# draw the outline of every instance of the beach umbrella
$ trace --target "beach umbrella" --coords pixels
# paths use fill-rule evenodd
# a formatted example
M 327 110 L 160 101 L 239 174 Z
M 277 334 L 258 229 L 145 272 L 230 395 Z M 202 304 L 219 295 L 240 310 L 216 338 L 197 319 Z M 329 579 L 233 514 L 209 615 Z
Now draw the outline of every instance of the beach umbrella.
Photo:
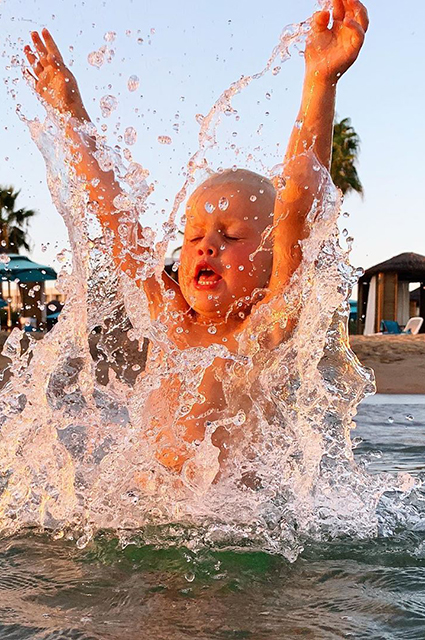
M 57 275 L 54 269 L 48 266 L 37 263 L 31 260 L 26 256 L 15 254 L 0 254 L 0 278 L 3 280 L 9 280 L 13 281 L 18 280 L 23 283 L 30 282 L 40 282 L 48 280 L 57 280 Z

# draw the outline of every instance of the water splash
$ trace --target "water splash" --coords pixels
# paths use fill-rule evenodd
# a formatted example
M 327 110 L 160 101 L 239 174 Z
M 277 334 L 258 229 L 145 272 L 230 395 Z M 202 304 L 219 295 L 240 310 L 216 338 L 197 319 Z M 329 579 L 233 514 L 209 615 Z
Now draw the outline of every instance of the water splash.
M 374 389 L 373 374 L 361 366 L 349 347 L 347 335 L 348 300 L 358 275 L 339 245 L 337 225 L 340 199 L 325 168 L 317 166 L 322 186 L 308 218 L 312 233 L 303 243 L 303 260 L 288 289 L 272 307 L 264 305 L 252 313 L 247 328 L 239 338 L 237 352 L 232 352 L 223 344 L 179 350 L 168 335 L 164 319 L 150 320 L 148 300 L 135 281 L 113 267 L 108 234 L 102 235 L 96 222 L 96 204 L 89 201 L 85 183 L 76 177 L 62 118 L 50 111 L 44 124 L 28 121 L 31 136 L 45 158 L 51 195 L 67 227 L 72 248 L 72 270 L 61 271 L 58 285 L 68 299 L 57 326 L 39 343 L 14 328 L 2 353 L 11 360 L 0 396 L 1 424 L 0 459 L 0 527 L 4 533 L 13 533 L 26 526 L 47 528 L 57 535 L 77 536 L 77 546 L 84 547 L 98 529 L 114 529 L 127 544 L 135 531 L 142 530 L 145 542 L 219 545 L 268 549 L 295 559 L 306 536 L 322 539 L 344 534 L 361 537 L 377 535 L 381 527 L 377 506 L 384 492 L 412 487 L 409 478 L 371 477 L 354 462 L 349 434 L 358 402 Z M 188 162 L 185 182 L 177 194 L 162 239 L 146 232 L 138 247 L 131 235 L 132 225 L 146 209 L 152 187 L 147 184 L 148 170 L 110 150 L 91 124 L 80 129 L 80 135 L 97 137 L 96 156 L 102 171 L 113 169 L 129 190 L 114 199 L 123 246 L 139 263 L 136 280 L 159 277 L 168 243 L 176 233 L 176 217 L 198 171 L 209 172 L 208 152 L 216 143 L 216 132 L 223 116 L 234 116 L 233 97 L 268 72 L 274 75 L 289 55 L 290 47 L 304 38 L 308 25 L 302 24 L 285 30 L 262 72 L 239 79 L 223 92 L 206 116 L 199 116 L 199 146 Z M 202 400 L 198 391 L 205 372 L 219 357 L 225 364 L 221 371 L 226 408 L 217 421 L 205 421 L 205 437 L 190 444 L 191 454 L 179 474 L 170 472 L 157 461 L 158 424 L 174 422 Z M 272 323 L 284 325 L 294 311 L 300 320 L 290 340 L 271 351 L 264 348 L 261 340 Z M 220 431 L 230 433 L 234 440 L 225 466 L 221 470 L 213 437 Z M 163 382 L 175 379 L 178 391 L 164 403 Z M 118 105 L 107 95 L 102 103 L 107 115 Z M 221 198 L 218 207 L 225 212 L 229 203 Z M 164 135 L 157 142 L 171 144 L 171 138 Z M 148 340 L 150 344 L 149 366 L 145 368 Z

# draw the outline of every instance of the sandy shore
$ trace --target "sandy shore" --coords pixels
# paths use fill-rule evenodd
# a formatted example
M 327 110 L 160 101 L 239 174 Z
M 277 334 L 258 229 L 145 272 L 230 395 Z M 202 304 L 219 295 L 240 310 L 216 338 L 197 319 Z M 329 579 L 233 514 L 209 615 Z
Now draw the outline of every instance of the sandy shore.
M 401 394 L 425 394 L 425 333 L 417 336 L 404 335 L 398 336 L 351 336 L 351 347 L 363 364 L 372 368 L 375 372 L 378 393 Z
M 378 392 L 390 394 L 425 394 L 425 334 L 416 336 L 351 336 L 351 347 L 361 362 L 375 371 Z M 0 371 L 7 366 L 8 361 L 4 356 L 0 356 Z M 0 332 L 0 351 L 8 334 L 4 332 Z M 7 379 L 7 375 L 3 384 Z

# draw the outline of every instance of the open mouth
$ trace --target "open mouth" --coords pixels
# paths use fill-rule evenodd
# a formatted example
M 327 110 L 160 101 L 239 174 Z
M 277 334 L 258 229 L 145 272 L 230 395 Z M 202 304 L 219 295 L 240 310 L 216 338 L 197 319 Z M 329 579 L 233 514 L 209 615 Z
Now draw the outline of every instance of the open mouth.
M 204 264 L 200 264 L 196 270 L 196 274 L 194 279 L 196 288 L 201 289 L 211 289 L 216 287 L 223 278 L 211 268 L 210 265 Z

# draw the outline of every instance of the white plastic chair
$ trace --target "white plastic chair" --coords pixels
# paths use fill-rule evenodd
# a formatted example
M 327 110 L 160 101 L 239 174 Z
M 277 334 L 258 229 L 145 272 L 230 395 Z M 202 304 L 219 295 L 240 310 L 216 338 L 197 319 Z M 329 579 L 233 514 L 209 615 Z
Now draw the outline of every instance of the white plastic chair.
M 422 317 L 414 317 L 410 318 L 403 331 L 403 333 L 407 333 L 410 331 L 411 336 L 412 335 L 417 335 L 424 321 Z

